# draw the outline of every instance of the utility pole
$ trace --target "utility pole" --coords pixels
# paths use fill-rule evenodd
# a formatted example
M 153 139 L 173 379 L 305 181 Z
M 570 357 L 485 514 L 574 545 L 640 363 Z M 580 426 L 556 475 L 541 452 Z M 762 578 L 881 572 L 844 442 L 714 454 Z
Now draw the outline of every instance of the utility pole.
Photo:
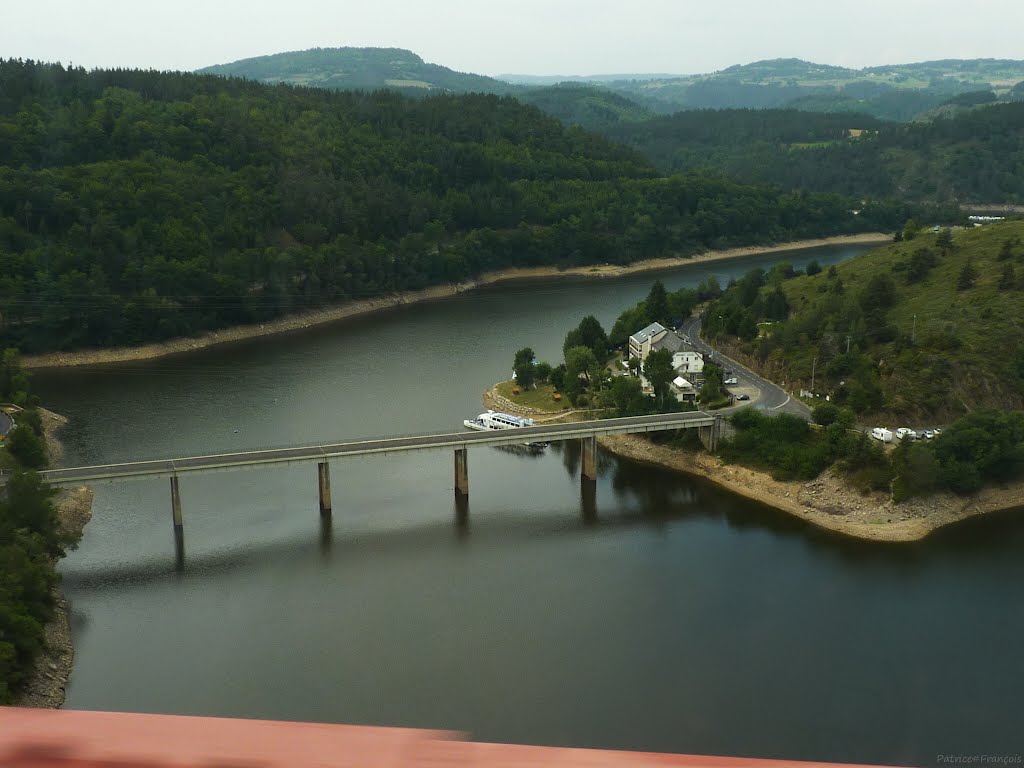
M 917 317 L 916 312 L 913 316 L 912 340 L 912 343 L 916 343 L 916 323 Z
M 848 355 L 850 351 L 851 335 L 848 334 L 846 339 L 847 341 L 846 350 L 846 354 Z
M 817 356 L 814 356 L 812 364 L 812 375 L 811 388 L 812 398 L 814 395 L 814 391 L 816 368 Z

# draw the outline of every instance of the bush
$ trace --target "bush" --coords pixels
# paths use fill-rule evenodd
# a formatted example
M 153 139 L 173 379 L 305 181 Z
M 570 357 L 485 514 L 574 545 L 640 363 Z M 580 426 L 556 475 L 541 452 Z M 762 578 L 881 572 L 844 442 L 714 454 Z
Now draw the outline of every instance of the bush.
M 814 422 L 822 426 L 827 427 L 836 422 L 839 416 L 840 408 L 834 404 L 828 402 L 817 405 L 812 412 L 812 418 Z
M 43 441 L 33 430 L 30 425 L 20 424 L 9 433 L 6 442 L 7 448 L 11 455 L 24 467 L 31 469 L 39 469 L 45 466 L 48 460 L 46 447 Z

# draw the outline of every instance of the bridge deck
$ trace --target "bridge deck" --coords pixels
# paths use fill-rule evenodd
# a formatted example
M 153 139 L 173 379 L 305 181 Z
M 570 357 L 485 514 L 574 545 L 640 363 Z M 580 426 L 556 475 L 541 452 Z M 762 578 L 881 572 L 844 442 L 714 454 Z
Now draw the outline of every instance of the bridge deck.
M 713 426 L 716 416 L 701 411 L 567 423 L 538 425 L 524 428 L 481 432 L 465 431 L 455 433 L 427 434 L 291 447 L 285 447 L 254 451 L 48 470 L 41 473 L 45 480 L 56 487 L 106 480 L 169 476 L 206 471 L 270 464 L 317 461 L 335 458 L 442 448 L 457 449 L 473 446 L 494 446 L 520 444 L 527 442 L 548 442 L 602 435 L 636 433 Z

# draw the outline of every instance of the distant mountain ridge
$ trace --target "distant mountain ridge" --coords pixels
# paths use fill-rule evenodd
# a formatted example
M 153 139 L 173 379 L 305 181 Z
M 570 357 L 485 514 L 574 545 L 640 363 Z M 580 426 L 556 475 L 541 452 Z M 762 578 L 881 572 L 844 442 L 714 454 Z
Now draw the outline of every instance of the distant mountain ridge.
M 199 70 L 198 73 L 240 77 L 266 83 L 282 83 L 339 90 L 371 90 L 383 88 L 426 92 L 435 91 L 457 93 L 474 92 L 508 94 L 518 89 L 514 85 L 482 75 L 458 72 L 440 65 L 427 63 L 418 55 L 409 50 L 394 48 L 317 48 L 244 59 L 226 64 L 210 66 Z
M 666 114 L 695 109 L 754 109 L 795 108 L 808 112 L 860 112 L 884 120 L 904 122 L 928 115 L 960 94 L 992 90 L 997 101 L 1018 99 L 1024 78 L 1024 61 L 999 59 L 941 60 L 854 69 L 791 58 L 764 60 L 731 66 L 717 72 L 693 75 L 623 74 L 572 76 L 505 75 L 500 78 L 458 72 L 440 65 L 427 63 L 412 51 L 394 48 L 320 48 L 240 60 L 199 70 L 204 73 L 241 77 L 267 83 L 283 83 L 340 90 L 394 89 L 409 94 L 480 92 L 516 96 L 568 122 L 598 131 L 620 120 L 632 123 L 646 114 Z M 588 88 L 586 92 L 569 88 L 541 96 L 539 92 L 560 84 Z

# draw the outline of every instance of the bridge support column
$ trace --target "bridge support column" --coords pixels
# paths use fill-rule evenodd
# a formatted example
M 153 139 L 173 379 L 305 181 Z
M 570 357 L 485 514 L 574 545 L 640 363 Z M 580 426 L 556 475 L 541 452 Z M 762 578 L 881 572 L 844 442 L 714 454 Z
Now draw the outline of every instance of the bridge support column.
M 454 450 L 454 489 L 456 497 L 463 496 L 468 496 L 469 489 L 468 474 L 468 457 L 466 448 L 460 448 Z
M 332 512 L 332 505 L 330 475 L 330 468 L 328 462 L 320 462 L 318 465 L 318 477 L 319 503 L 320 513 L 322 517 L 329 517 Z
M 181 499 L 179 485 L 179 479 L 177 475 L 173 475 L 170 479 L 171 489 L 171 498 L 172 516 L 175 544 L 176 563 L 179 568 L 183 567 L 184 563 L 184 546 L 183 521 Z
M 584 481 L 596 481 L 597 477 L 597 465 L 596 461 L 597 443 L 596 436 L 581 438 L 581 446 L 582 450 L 581 459 L 581 479 Z
M 719 440 L 721 432 L 721 416 L 716 415 L 714 419 L 714 424 L 710 426 L 703 426 L 698 428 L 700 440 L 704 447 L 709 452 L 715 452 L 718 448 Z

